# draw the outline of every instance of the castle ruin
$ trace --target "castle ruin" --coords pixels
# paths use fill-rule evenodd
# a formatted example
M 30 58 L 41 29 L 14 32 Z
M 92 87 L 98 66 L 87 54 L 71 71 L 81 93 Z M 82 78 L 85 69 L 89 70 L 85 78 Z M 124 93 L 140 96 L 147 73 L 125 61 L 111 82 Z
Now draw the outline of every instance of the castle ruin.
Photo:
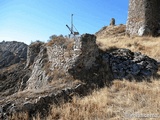
M 144 36 L 147 35 L 156 36 L 158 34 L 160 26 L 160 0 L 129 0 L 129 8 L 127 24 L 126 31 L 127 34 L 132 35 Z

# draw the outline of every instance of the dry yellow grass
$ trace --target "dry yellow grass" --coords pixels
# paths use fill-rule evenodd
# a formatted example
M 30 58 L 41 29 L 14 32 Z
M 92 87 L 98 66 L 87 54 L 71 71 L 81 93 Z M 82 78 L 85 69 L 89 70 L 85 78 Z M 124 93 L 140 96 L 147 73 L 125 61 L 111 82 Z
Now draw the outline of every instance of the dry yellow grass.
M 150 83 L 145 81 L 141 82 L 136 82 L 134 81 L 130 82 L 126 80 L 120 81 L 121 80 L 116 80 L 114 81 L 112 86 L 104 88 L 98 91 L 94 91 L 91 95 L 84 97 L 85 98 L 74 97 L 72 102 L 64 104 L 58 107 L 53 106 L 52 109 L 51 114 L 47 117 L 48 120 L 52 119 L 69 120 L 107 120 L 105 119 L 114 120 L 129 119 L 133 120 L 150 119 L 159 120 L 160 118 L 160 95 L 159 97 L 160 91 L 160 78 L 158 77 L 154 79 L 152 79 Z M 104 39 L 99 39 L 98 38 L 97 43 L 101 49 L 105 50 L 111 47 L 123 48 L 127 48 L 135 52 L 142 52 L 142 53 L 154 58 L 158 60 L 160 60 L 160 38 L 144 37 L 143 38 L 137 37 L 133 38 L 129 38 L 125 36 L 120 36 L 122 37 L 115 37 Z
M 64 104 L 58 107 L 53 106 L 51 113 L 48 117 L 47 119 L 50 120 L 56 119 L 65 120 L 116 120 L 129 119 L 134 120 L 143 119 L 137 117 L 140 116 L 144 117 L 148 116 L 147 120 L 149 119 L 153 119 L 155 116 L 154 120 L 159 120 L 160 118 L 160 95 L 159 97 L 160 91 L 160 81 L 153 79 L 152 78 L 152 83 L 144 82 L 134 82 L 115 80 L 113 84 L 110 88 L 104 88 L 98 91 L 94 91 L 91 95 L 84 97 L 85 98 L 74 97 L 72 102 Z
M 52 38 L 47 44 L 48 46 L 52 46 L 54 44 L 60 45 L 67 49 L 68 50 L 74 49 L 73 48 L 74 43 L 73 45 L 74 41 L 73 39 L 67 38 L 63 36 L 56 36 Z
M 97 43 L 102 50 L 105 50 L 111 48 L 109 47 L 125 48 L 129 49 L 134 52 L 142 52 L 140 53 L 145 54 L 156 59 L 160 60 L 160 39 L 159 37 L 155 38 L 151 37 L 132 37 L 130 38 L 126 36 L 121 36 L 117 37 L 110 37 L 103 39 L 97 39 Z
M 108 88 L 108 87 L 102 89 L 97 91 L 95 91 L 90 95 L 83 98 L 80 98 L 76 96 L 74 97 L 72 102 L 63 104 L 60 106 L 53 106 L 51 110 L 50 115 L 45 119 L 48 120 L 140 120 L 144 119 L 149 120 L 159 120 L 160 118 L 160 95 L 159 97 L 160 91 L 160 81 L 157 79 L 151 79 L 152 83 L 144 82 L 146 81 L 140 82 L 134 82 L 136 81 L 131 82 L 124 80 L 123 81 L 117 80 L 114 81 L 112 86 Z M 26 120 L 28 119 L 28 115 L 26 113 L 23 113 L 12 116 L 15 118 Z M 36 120 L 40 120 L 39 114 L 38 116 L 33 119 Z M 22 114 L 26 116 L 26 119 L 22 117 Z M 11 120 L 15 120 L 17 119 L 13 119 Z

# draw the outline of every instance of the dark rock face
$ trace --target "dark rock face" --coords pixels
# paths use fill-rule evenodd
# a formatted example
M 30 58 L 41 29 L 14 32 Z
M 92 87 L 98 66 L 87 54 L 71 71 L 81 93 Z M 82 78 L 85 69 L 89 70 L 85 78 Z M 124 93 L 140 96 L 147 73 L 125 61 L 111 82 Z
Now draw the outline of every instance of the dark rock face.
M 75 62 L 75 64 L 70 70 L 69 68 L 69 73 L 74 76 L 75 79 L 79 79 L 87 84 L 89 87 L 94 86 L 102 87 L 107 84 L 107 85 L 111 82 L 113 78 L 111 70 L 108 63 L 103 62 L 102 55 L 103 57 L 103 51 L 99 50 L 99 49 L 96 43 L 96 38 L 94 35 L 86 34 L 81 37 L 81 47 L 82 45 L 81 51 L 82 53 L 80 54 Z
M 5 96 L 13 94 L 19 90 L 20 89 L 24 89 L 25 85 L 26 84 L 21 85 L 22 81 L 26 81 L 26 79 L 28 79 L 30 75 L 30 70 L 24 70 L 24 65 L 27 63 L 25 63 L 27 56 L 27 45 L 23 43 L 19 42 L 11 41 L 13 42 L 4 42 L 4 41 L 0 43 L 0 97 Z M 9 67 L 12 65 L 13 65 L 11 68 Z
M 1 42 L 0 45 L 0 68 L 6 67 L 12 65 L 16 63 L 19 63 L 21 61 L 25 61 L 27 57 L 27 45 L 23 43 L 19 42 L 11 41 L 13 42 Z
M 24 69 L 25 65 L 26 64 L 18 63 L 20 64 L 16 64 L 11 68 L 13 69 L 8 70 L 0 71 L 0 96 L 3 97 L 14 94 L 15 93 L 19 91 L 19 90 L 23 90 L 24 89 L 26 85 L 26 81 L 29 79 L 31 72 L 32 71 L 28 69 Z
M 16 93 L 21 90 L 22 90 L 26 87 L 26 83 L 30 76 L 31 72 L 32 71 L 28 69 L 24 69 L 26 63 L 27 53 L 27 45 L 23 43 L 19 42 L 11 41 L 13 42 L 1 42 L 0 45 L 0 100 L 2 100 L 7 97 Z M 6 101 L 6 104 L 5 109 L 11 110 L 9 111 L 3 111 L 3 108 L 2 110 L 1 105 L 3 103 L 0 103 L 0 119 L 4 119 L 2 113 L 5 112 L 9 113 L 13 108 L 14 107 L 12 103 L 7 103 Z
M 142 79 L 150 77 L 157 73 L 158 69 L 158 63 L 154 59 L 150 58 L 149 57 L 138 52 L 131 52 L 130 50 L 126 49 L 115 49 L 109 52 L 106 52 L 103 56 L 103 60 L 109 64 L 111 69 L 113 73 L 114 78 L 116 79 L 131 78 L 138 79 Z

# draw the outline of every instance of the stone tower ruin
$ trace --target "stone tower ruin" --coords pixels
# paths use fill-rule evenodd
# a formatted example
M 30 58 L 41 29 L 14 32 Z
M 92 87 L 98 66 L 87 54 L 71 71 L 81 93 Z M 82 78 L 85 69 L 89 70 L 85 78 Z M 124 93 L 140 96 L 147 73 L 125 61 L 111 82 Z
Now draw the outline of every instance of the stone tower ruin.
M 141 36 L 150 35 L 154 36 L 158 34 L 160 27 L 160 0 L 129 0 L 129 7 L 128 18 L 127 22 L 126 33 L 130 35 L 136 35 Z

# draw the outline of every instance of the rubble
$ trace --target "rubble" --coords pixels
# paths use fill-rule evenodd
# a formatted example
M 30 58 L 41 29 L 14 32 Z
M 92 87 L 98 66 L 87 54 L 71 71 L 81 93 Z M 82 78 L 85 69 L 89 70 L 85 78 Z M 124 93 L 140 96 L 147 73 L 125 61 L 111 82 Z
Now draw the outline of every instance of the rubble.
M 147 56 L 142 54 L 139 52 L 133 52 L 128 49 L 118 49 L 118 48 L 110 52 L 106 52 L 103 56 L 103 60 L 109 64 L 112 71 L 113 75 L 115 79 L 124 79 L 122 78 L 130 79 L 128 78 L 137 79 L 142 79 L 150 77 L 156 74 L 158 70 L 158 62 L 155 60 Z

